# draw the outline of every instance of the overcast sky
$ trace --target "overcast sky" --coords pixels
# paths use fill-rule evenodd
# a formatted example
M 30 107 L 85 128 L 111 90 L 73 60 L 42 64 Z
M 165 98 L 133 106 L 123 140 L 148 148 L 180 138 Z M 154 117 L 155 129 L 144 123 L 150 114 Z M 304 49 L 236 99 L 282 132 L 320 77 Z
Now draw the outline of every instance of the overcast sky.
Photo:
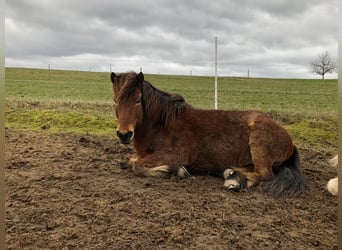
M 6 67 L 27 67 L 42 68 L 63 69 L 101 71 L 109 71 L 111 64 L 112 71 L 119 72 L 132 70 L 139 71 L 141 66 L 145 73 L 193 75 L 214 75 L 215 36 L 218 36 L 218 76 L 247 76 L 248 69 L 251 77 L 304 78 L 321 78 L 311 72 L 310 64 L 321 52 L 328 51 L 334 61 L 337 57 L 338 40 L 337 11 L 338 0 L 162 0 L 96 0 L 92 1 L 80 0 L 7 0 L 6 5 Z M 326 78 L 337 78 L 337 73 L 331 74 Z

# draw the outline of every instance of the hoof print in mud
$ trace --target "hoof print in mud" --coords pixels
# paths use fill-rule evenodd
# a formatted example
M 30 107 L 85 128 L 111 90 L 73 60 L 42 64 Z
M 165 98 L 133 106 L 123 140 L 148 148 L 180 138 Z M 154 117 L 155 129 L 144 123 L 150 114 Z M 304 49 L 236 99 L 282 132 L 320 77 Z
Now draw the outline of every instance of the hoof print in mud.
M 230 190 L 239 191 L 242 189 L 246 188 L 247 183 L 245 177 L 238 172 L 237 172 L 232 169 L 226 169 L 223 174 L 224 178 L 224 187 L 226 187 Z

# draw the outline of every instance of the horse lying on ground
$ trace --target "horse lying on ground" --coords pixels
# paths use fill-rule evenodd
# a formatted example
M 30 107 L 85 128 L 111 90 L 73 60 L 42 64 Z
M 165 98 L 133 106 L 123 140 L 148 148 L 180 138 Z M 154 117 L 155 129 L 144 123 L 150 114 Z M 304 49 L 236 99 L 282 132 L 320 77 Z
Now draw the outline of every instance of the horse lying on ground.
M 119 74 L 111 73 L 111 79 L 113 86 L 115 109 L 118 125 L 116 133 L 121 143 L 126 144 L 132 141 L 137 154 L 130 161 L 133 169 L 136 173 L 145 176 L 162 176 L 174 173 L 181 177 L 194 173 L 219 175 L 225 178 L 224 186 L 229 189 L 238 190 L 242 188 L 251 187 L 259 184 L 263 192 L 276 196 L 293 197 L 303 192 L 305 185 L 304 178 L 300 170 L 300 164 L 298 151 L 286 130 L 280 126 L 267 114 L 257 111 L 239 111 L 203 110 L 194 108 L 184 100 L 182 96 L 165 92 L 156 88 L 146 81 L 142 73 L 127 72 Z
M 327 184 L 327 189 L 332 195 L 337 196 L 338 194 L 338 175 L 337 177 L 330 179 Z M 338 163 L 338 155 L 336 155 L 336 156 L 329 160 L 330 165 L 334 167 L 337 167 Z

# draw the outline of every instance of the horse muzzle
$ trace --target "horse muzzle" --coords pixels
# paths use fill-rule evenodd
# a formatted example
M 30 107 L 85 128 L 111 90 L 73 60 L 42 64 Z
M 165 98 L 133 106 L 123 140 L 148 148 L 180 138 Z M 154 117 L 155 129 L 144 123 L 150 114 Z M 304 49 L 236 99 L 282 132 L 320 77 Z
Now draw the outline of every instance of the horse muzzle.
M 129 144 L 134 135 L 135 134 L 131 131 L 130 131 L 123 133 L 118 130 L 117 131 L 117 136 L 119 139 L 120 143 L 125 144 Z

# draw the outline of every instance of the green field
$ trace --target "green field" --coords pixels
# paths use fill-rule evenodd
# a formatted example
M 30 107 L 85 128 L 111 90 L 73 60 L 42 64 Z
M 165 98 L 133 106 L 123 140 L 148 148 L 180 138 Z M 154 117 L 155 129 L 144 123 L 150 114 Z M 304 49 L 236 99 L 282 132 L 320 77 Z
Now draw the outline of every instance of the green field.
M 113 108 L 111 84 L 108 73 L 30 69 L 14 68 L 6 68 L 6 86 L 5 101 L 6 127 L 23 130 L 41 130 L 51 132 L 64 132 L 114 135 L 116 124 Z M 337 147 L 337 80 L 268 79 L 218 77 L 218 103 L 219 109 L 234 109 L 240 110 L 257 109 L 269 113 L 286 127 L 297 143 L 304 147 L 332 150 Z M 210 109 L 214 108 L 214 77 L 185 76 L 153 75 L 146 74 L 144 78 L 158 88 L 183 95 L 187 101 L 196 107 Z

